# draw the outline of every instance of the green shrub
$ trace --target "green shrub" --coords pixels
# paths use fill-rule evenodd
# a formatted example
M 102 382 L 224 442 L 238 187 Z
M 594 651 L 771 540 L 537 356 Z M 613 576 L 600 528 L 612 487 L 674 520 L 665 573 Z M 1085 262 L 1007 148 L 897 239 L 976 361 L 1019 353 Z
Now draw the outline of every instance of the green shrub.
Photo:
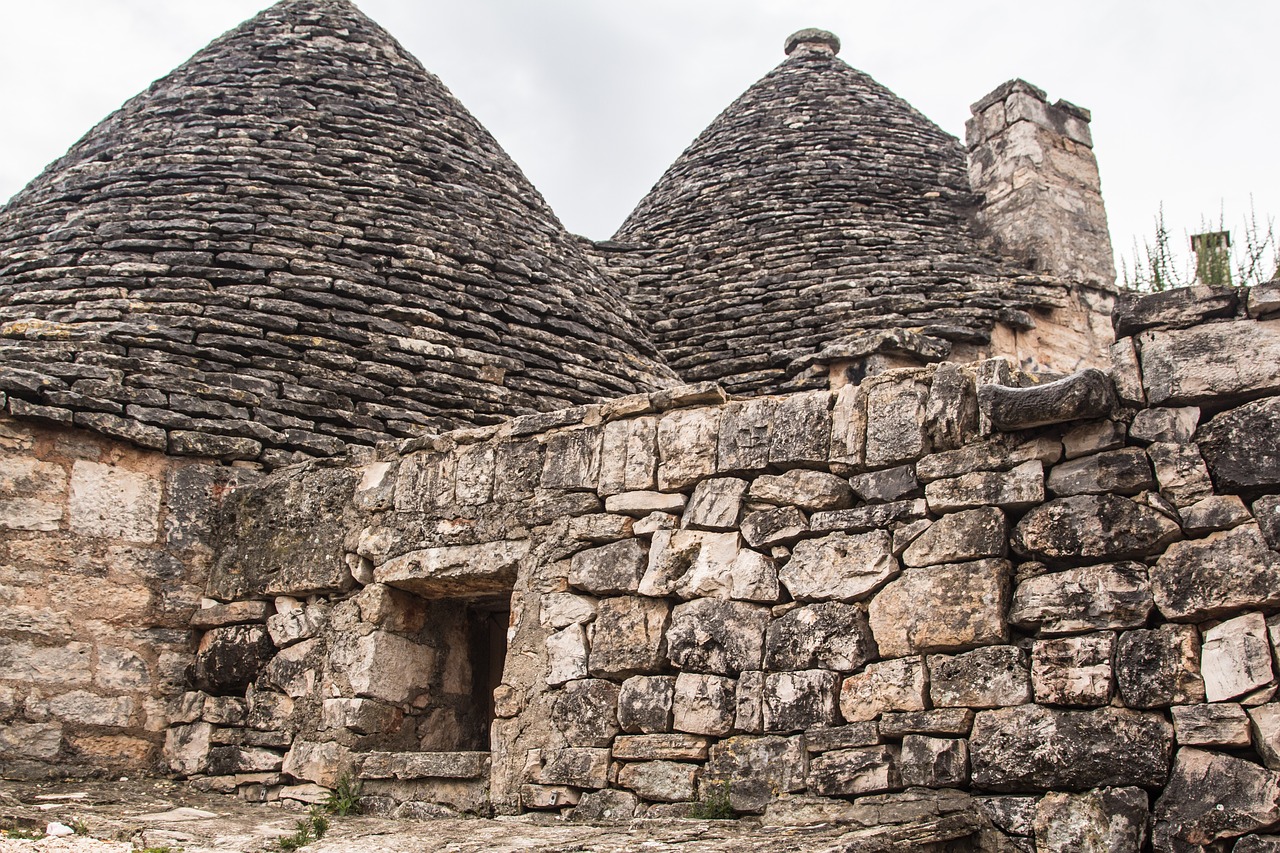
M 728 781 L 707 782 L 703 787 L 701 799 L 694 805 L 689 814 L 691 818 L 707 820 L 733 820 L 736 816 L 730 802 L 730 786 Z

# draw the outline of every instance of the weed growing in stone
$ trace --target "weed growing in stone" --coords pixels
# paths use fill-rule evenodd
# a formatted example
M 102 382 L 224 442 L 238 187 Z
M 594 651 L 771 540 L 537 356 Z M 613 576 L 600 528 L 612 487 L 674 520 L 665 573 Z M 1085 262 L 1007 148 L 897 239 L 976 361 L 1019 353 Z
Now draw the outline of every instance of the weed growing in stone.
M 329 828 L 329 821 L 322 813 L 313 808 L 306 817 L 297 821 L 294 834 L 277 839 L 277 849 L 284 851 L 293 851 L 305 846 L 323 837 Z
M 360 783 L 345 772 L 337 780 L 335 789 L 330 792 L 324 806 L 324 810 L 330 814 L 338 816 L 347 816 L 360 813 L 361 809 L 359 802 L 360 792 Z
M 727 781 L 707 783 L 704 787 L 701 799 L 694 805 L 689 814 L 690 818 L 706 820 L 733 820 L 736 816 L 730 802 L 730 787 Z

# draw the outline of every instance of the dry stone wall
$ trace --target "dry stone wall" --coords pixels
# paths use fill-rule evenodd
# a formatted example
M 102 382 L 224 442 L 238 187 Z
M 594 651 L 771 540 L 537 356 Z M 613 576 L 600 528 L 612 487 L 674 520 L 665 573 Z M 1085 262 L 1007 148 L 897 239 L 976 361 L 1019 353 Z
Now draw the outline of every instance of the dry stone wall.
M 1113 850 L 1219 850 L 1245 834 L 1256 848 L 1280 818 L 1280 706 L 1275 661 L 1280 611 L 1280 491 L 1276 311 L 1279 284 L 1247 291 L 1197 290 L 1125 300 L 1117 309 L 1116 367 L 1041 384 L 998 361 L 893 371 L 840 390 L 728 401 L 715 385 L 690 386 L 418 441 L 359 468 L 302 468 L 238 492 L 228 530 L 281 510 L 269 547 L 258 529 L 225 545 L 211 587 L 234 607 L 261 606 L 263 673 L 287 669 L 300 685 L 294 707 L 313 701 L 320 717 L 269 747 L 273 770 L 255 779 L 240 765 L 218 772 L 212 744 L 235 740 L 235 727 L 204 712 L 209 741 L 189 749 L 208 783 L 296 797 L 345 769 L 373 785 L 373 802 L 403 815 L 490 808 L 568 810 L 582 818 L 681 815 L 724 790 L 734 810 L 800 824 L 943 802 L 957 788 L 1015 850 L 1078 850 L 1091 837 Z M 450 696 L 437 662 L 459 646 L 441 612 L 510 602 L 505 665 L 495 695 L 487 755 L 434 716 Z M 262 709 L 263 728 L 286 729 L 279 678 L 261 673 L 243 692 L 249 720 Z M 348 613 L 324 654 L 308 660 L 293 638 L 332 629 Z M 455 697 L 477 694 L 475 656 L 455 667 Z M 323 611 L 332 627 L 283 630 Z M 379 612 L 367 602 L 399 596 L 407 607 Z M 353 647 L 368 651 L 359 666 L 343 669 Z M 356 681 L 365 666 L 388 673 Z M 427 615 L 422 632 L 404 614 Z
M 2 419 L 0 423 L 0 775 L 25 779 L 92 774 L 104 771 L 157 772 L 161 744 L 184 690 L 191 653 L 189 624 L 203 592 L 212 558 L 213 509 L 222 493 L 245 472 L 189 459 L 179 461 L 89 433 L 31 421 Z

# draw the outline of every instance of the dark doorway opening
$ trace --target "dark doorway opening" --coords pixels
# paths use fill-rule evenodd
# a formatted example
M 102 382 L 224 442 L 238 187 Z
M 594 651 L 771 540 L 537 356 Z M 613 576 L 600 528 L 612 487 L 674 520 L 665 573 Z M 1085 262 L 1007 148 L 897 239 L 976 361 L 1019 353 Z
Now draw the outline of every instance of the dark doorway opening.
M 469 651 L 472 679 L 472 700 L 476 715 L 478 741 L 482 750 L 490 750 L 490 730 L 495 718 L 494 691 L 502 682 L 507 649 L 507 634 L 510 621 L 510 607 L 507 601 L 487 603 L 473 603 L 468 609 Z

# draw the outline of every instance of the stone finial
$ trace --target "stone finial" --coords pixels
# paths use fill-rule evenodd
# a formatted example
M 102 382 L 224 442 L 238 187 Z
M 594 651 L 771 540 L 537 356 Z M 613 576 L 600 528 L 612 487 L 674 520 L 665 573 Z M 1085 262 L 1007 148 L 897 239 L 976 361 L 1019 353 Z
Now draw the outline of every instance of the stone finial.
M 784 50 L 788 56 L 798 49 L 803 47 L 807 50 L 835 55 L 839 53 L 841 45 L 839 38 L 834 34 L 825 30 L 813 28 L 806 28 L 792 34 L 786 40 Z

